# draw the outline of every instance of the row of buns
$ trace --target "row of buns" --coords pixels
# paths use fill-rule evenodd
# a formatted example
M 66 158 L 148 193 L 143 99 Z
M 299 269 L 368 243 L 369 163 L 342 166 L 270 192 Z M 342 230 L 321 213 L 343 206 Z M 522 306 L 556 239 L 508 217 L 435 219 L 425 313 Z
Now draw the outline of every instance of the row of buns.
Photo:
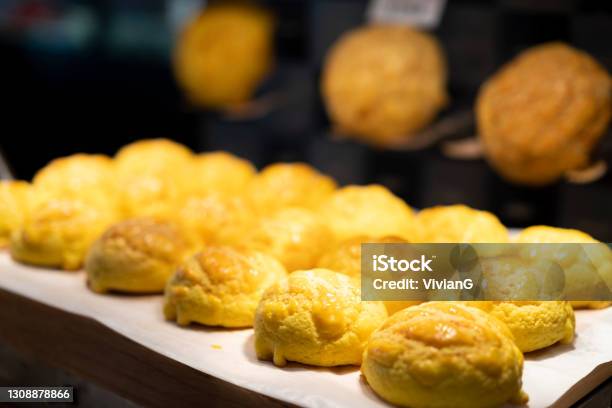
M 302 163 L 277 163 L 258 171 L 247 161 L 223 152 L 196 154 L 169 140 L 145 140 L 123 147 L 114 158 L 96 155 L 77 155 L 55 160 L 37 173 L 31 184 L 19 181 L 0 183 L 0 239 L 18 262 L 68 269 L 85 268 L 89 287 L 96 292 L 164 293 L 163 314 L 180 325 L 196 324 L 233 328 L 254 327 L 256 356 L 280 366 L 290 361 L 316 366 L 359 365 L 372 390 L 390 403 L 407 406 L 496 406 L 508 401 L 521 402 L 527 397 L 521 391 L 523 353 L 574 340 L 575 314 L 569 302 L 361 302 L 359 278 L 361 242 L 510 242 L 508 231 L 493 214 L 459 205 L 428 208 L 417 212 L 381 185 L 338 187 L 333 179 Z M 514 240 L 518 242 L 598 242 L 583 232 L 542 226 L 526 228 Z M 607 307 L 610 302 L 576 302 L 575 307 Z M 609 265 L 609 250 L 599 262 Z

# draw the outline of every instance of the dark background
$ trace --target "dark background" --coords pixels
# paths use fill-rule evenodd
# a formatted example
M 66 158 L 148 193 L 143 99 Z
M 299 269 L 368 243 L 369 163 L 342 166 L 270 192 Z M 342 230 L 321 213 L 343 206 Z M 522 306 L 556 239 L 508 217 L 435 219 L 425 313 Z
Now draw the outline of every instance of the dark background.
M 545 224 L 583 229 L 601 240 L 612 241 L 612 173 L 589 185 L 575 185 L 564 182 L 538 190 L 512 186 L 499 179 L 482 160 L 456 160 L 445 157 L 436 146 L 416 152 L 378 151 L 354 142 L 330 137 L 329 124 L 320 99 L 318 84 L 322 60 L 328 47 L 343 31 L 363 23 L 367 1 L 306 1 L 292 0 L 263 2 L 277 15 L 276 68 L 260 89 L 257 96 L 277 95 L 273 110 L 257 118 L 232 120 L 221 114 L 199 110 L 189 105 L 176 87 L 170 64 L 171 48 L 182 21 L 201 3 L 193 0 L 50 1 L 0 0 L 0 94 L 3 100 L 0 127 L 0 146 L 18 178 L 29 179 L 36 170 L 55 157 L 81 152 L 113 154 L 122 145 L 141 138 L 168 137 L 186 144 L 195 150 L 225 149 L 251 159 L 259 167 L 274 161 L 304 160 L 337 178 L 341 184 L 382 182 L 417 208 L 439 204 L 462 203 L 494 212 L 510 227 Z M 610 70 L 612 66 L 612 1 L 467 1 L 449 0 L 438 28 L 434 31 L 444 46 L 449 62 L 451 106 L 439 116 L 443 119 L 469 111 L 480 84 L 501 64 L 526 47 L 550 40 L 563 40 L 592 54 Z M 612 143 L 609 132 L 596 154 L 612 165 Z M 449 136 L 459 138 L 473 135 L 475 131 L 469 123 L 459 127 Z

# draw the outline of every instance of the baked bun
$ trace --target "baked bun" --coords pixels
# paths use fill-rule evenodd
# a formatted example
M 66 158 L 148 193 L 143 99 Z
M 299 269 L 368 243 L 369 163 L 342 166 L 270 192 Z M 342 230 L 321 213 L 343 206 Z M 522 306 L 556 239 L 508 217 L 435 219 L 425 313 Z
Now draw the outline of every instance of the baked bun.
M 30 210 L 21 227 L 12 234 L 10 250 L 13 258 L 17 261 L 40 266 L 57 267 L 69 270 L 79 269 L 82 265 L 86 254 L 92 243 L 112 224 L 118 219 L 116 208 L 73 198 L 57 198 L 35 194 Z
M 309 210 L 301 208 L 286 208 L 261 218 L 256 222 L 251 231 L 246 234 L 243 244 L 247 247 L 267 253 L 273 256 L 283 264 L 288 272 L 303 269 L 313 268 L 326 247 L 334 239 L 331 231 L 317 214 Z
M 142 174 L 155 174 L 176 169 L 181 169 L 192 163 L 194 158 L 192 151 L 183 145 L 167 139 L 160 138 L 158 139 L 144 139 L 126 145 L 119 150 L 115 156 L 115 160 L 118 171 L 122 176 L 127 176 L 130 172 L 135 176 Z
M 271 360 L 279 367 L 290 361 L 319 366 L 357 365 L 361 363 L 363 350 L 370 335 L 384 320 L 388 314 L 381 302 L 361 302 L 359 288 L 348 276 L 323 269 L 293 272 L 288 277 L 266 290 L 258 306 L 255 321 L 255 348 L 258 359 Z
M 607 70 L 586 53 L 562 43 L 548 43 L 527 49 L 503 67 L 483 85 L 479 93 L 476 108 L 478 128 L 488 161 L 505 179 L 519 184 L 542 185 L 556 181 L 567 171 L 588 165 L 591 151 L 606 130 L 610 119 L 612 92 L 612 83 Z
M 341 242 L 325 252 L 317 262 L 317 267 L 330 270 L 344 274 L 358 281 L 361 276 L 361 245 L 364 243 L 406 243 L 407 241 L 396 237 L 390 236 L 379 238 L 366 237 L 364 236 L 349 239 Z M 410 306 L 422 303 L 421 301 L 385 301 L 384 303 L 389 315 Z M 355 284 L 360 285 L 360 281 Z
M 273 62 L 273 20 L 269 14 L 263 10 L 249 4 L 225 4 L 208 6 L 201 15 L 187 24 L 178 41 L 174 55 L 174 68 L 178 83 L 193 103 L 207 107 L 223 107 L 247 101 L 270 70 Z
M 115 169 L 112 161 L 109 157 L 102 155 L 77 154 L 57 159 L 52 161 L 36 173 L 32 182 L 33 188 L 37 190 L 38 194 L 46 194 L 53 197 L 67 198 L 71 197 L 97 205 L 116 205 Z
M 489 212 L 473 209 L 464 205 L 450 205 L 446 206 L 439 206 L 423 209 L 417 215 L 418 242 L 427 243 L 431 242 L 436 243 L 504 243 L 509 241 L 509 235 L 508 231 L 495 215 Z
M 575 309 L 582 309 L 586 308 L 591 309 L 601 309 L 606 308 L 612 305 L 612 301 L 570 301 L 571 306 Z
M 536 225 L 523 229 L 516 237 L 514 242 L 526 244 L 529 243 L 595 243 L 599 242 L 589 235 L 579 230 L 553 227 L 541 225 Z
M 91 289 L 97 292 L 114 291 L 136 293 L 162 293 L 168 279 L 183 260 L 190 255 L 193 249 L 189 241 L 183 234 L 179 228 L 170 223 L 152 218 L 136 218 L 120 222 L 110 227 L 92 246 L 88 253 L 85 264 L 89 285 Z
M 249 183 L 252 180 L 256 173 L 255 167 L 247 160 L 238 157 L 226 152 L 219 151 L 199 154 L 195 157 L 193 178 L 195 182 L 194 190 L 199 193 L 203 194 L 208 193 L 222 193 L 230 195 L 242 194 Z
M 387 236 L 393 236 L 412 241 L 415 233 L 415 218 L 413 210 L 402 200 L 384 187 L 379 185 L 371 185 L 363 186 L 351 185 L 338 190 L 322 204 L 320 211 L 326 222 L 334 232 L 336 239 L 340 241 L 359 236 L 366 235 L 375 238 Z
M 525 256 L 535 261 L 542 257 L 547 260 L 554 260 L 562 267 L 565 274 L 565 298 L 569 300 L 584 300 L 609 299 L 612 292 L 612 252 L 607 245 L 598 241 L 582 231 L 544 226 L 532 226 L 521 231 L 514 240 L 523 244 L 541 244 L 545 243 L 560 244 L 567 244 L 576 243 L 585 245 L 558 245 L 550 246 L 542 245 L 530 247 L 528 252 Z
M 414 408 L 456 407 L 461 408 L 493 407 L 509 402 L 525 402 L 526 396 L 521 391 L 522 380 L 523 356 L 512 340 L 512 335 L 503 323 L 478 309 L 451 302 L 430 302 L 405 309 L 393 315 L 372 335 L 364 353 L 362 372 L 373 390 L 385 400 L 395 405 Z
M 187 197 L 178 208 L 176 214 L 176 219 L 184 228 L 192 233 L 197 240 L 204 244 L 212 244 L 235 245 L 244 240 L 245 231 L 250 231 L 255 221 L 255 215 L 254 211 L 247 201 L 242 196 L 217 193 L 199 194 Z
M 129 218 L 141 216 L 148 216 L 170 218 L 176 213 L 178 203 L 188 195 L 193 184 L 193 153 L 184 146 L 166 139 L 151 139 L 138 141 L 125 146 L 119 150 L 115 158 L 119 196 L 124 217 Z
M 315 168 L 303 163 L 275 163 L 264 168 L 253 180 L 250 184 L 248 190 L 249 197 L 258 212 L 264 214 L 268 214 L 280 209 L 288 207 L 301 207 L 311 209 L 315 209 L 325 200 L 329 197 L 336 188 L 336 184 L 333 179 L 319 172 Z
M 256 307 L 265 289 L 287 275 L 283 267 L 276 259 L 260 252 L 225 246 L 210 245 L 205 247 L 201 252 L 190 258 L 178 268 L 176 272 L 168 282 L 165 293 L 164 313 L 167 319 L 176 320 L 179 325 L 187 325 L 193 322 L 211 326 L 238 327 L 252 327 Z
M 0 249 L 8 246 L 12 232 L 18 229 L 22 224 L 26 216 L 28 211 L 30 188 L 29 182 L 17 181 L 0 180 Z
M 410 300 L 406 301 L 398 300 L 391 301 L 384 301 L 385 306 L 387 310 L 389 316 L 390 316 L 400 311 L 413 306 L 423 303 L 423 301 L 417 300 Z
M 476 301 L 467 304 L 485 311 L 505 323 L 513 334 L 515 342 L 522 352 L 529 352 L 550 346 L 556 343 L 569 344 L 573 341 L 575 329 L 575 318 L 573 310 L 569 302 L 561 301 L 522 301 L 504 302 Z
M 361 274 L 361 245 L 367 243 L 408 243 L 404 240 L 393 236 L 388 236 L 377 238 L 365 236 L 359 236 L 343 241 L 333 246 L 323 253 L 317 263 L 318 268 L 328 269 L 337 272 L 342 273 L 351 277 L 360 279 Z
M 341 132 L 375 145 L 393 145 L 411 138 L 415 132 L 432 122 L 436 115 L 447 103 L 445 58 L 438 42 L 433 36 L 401 25 L 371 25 L 353 30 L 345 34 L 334 44 L 325 61 L 321 86 L 324 102 L 331 120 Z

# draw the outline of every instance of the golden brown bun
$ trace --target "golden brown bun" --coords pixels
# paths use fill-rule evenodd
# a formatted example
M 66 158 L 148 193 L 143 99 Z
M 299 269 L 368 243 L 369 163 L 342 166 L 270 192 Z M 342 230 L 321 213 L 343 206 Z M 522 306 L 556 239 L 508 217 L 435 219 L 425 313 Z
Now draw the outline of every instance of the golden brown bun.
M 513 241 L 520 243 L 597 243 L 598 241 L 584 232 L 574 229 L 569 229 L 553 227 L 541 225 L 536 225 L 523 229 L 516 237 Z
M 334 44 L 325 61 L 321 86 L 325 104 L 331 119 L 341 132 L 375 145 L 391 145 L 410 138 L 414 133 L 430 123 L 447 101 L 446 86 L 446 62 L 439 43 L 431 35 L 398 25 L 370 25 L 346 33 Z
M 318 268 L 327 269 L 347 275 L 357 281 L 356 285 L 360 285 L 361 267 L 361 245 L 364 243 L 406 243 L 407 241 L 396 237 L 390 236 L 379 238 L 366 237 L 364 236 L 349 239 L 334 246 L 323 254 L 317 263 Z M 407 307 L 422 303 L 421 301 L 385 301 L 384 303 L 388 313 L 390 315 Z
M 317 268 L 329 269 L 349 276 L 355 278 L 359 278 L 361 273 L 361 245 L 364 243 L 406 243 L 406 240 L 392 236 L 389 236 L 377 238 L 365 236 L 360 236 L 343 241 L 324 252 L 317 263 Z
M 415 218 L 413 210 L 402 200 L 393 194 L 385 187 L 378 185 L 357 186 L 353 185 L 339 189 L 324 202 L 320 209 L 322 215 L 335 234 L 337 240 L 341 241 L 358 236 L 369 236 L 374 237 L 395 236 L 413 242 L 415 231 Z
M 285 208 L 258 220 L 250 231 L 246 235 L 242 245 L 267 253 L 279 260 L 285 267 L 288 272 L 303 269 L 313 268 L 325 249 L 333 240 L 333 234 L 317 213 L 303 208 Z
M 522 352 L 529 352 L 550 346 L 558 342 L 562 344 L 571 344 L 574 338 L 575 326 L 575 318 L 573 310 L 569 302 L 559 301 L 529 301 L 500 302 L 478 301 L 476 302 L 467 302 L 467 305 L 483 310 L 505 323 L 513 334 L 515 342 Z
M 255 350 L 259 359 L 272 360 L 276 366 L 282 366 L 291 361 L 320 366 L 360 365 L 364 348 L 371 333 L 383 322 L 387 315 L 384 306 L 378 302 L 362 302 L 360 298 L 360 289 L 348 276 L 324 269 L 313 270 L 293 272 L 285 279 L 270 287 L 264 294 L 257 309 L 255 324 Z
M 266 167 L 253 179 L 248 188 L 248 196 L 256 210 L 261 214 L 269 214 L 286 207 L 301 207 L 311 209 L 315 209 L 335 191 L 337 185 L 333 179 L 319 172 L 314 168 L 304 163 L 275 163 Z
M 123 216 L 129 218 L 140 216 L 149 216 L 171 218 L 176 213 L 179 202 L 190 193 L 193 185 L 193 153 L 184 146 L 166 139 L 151 139 L 138 141 L 122 147 L 115 157 L 117 176 L 117 185 Z
M 21 227 L 12 233 L 10 250 L 13 258 L 17 261 L 35 265 L 51 267 L 58 267 L 68 270 L 78 269 L 82 266 L 85 256 L 91 245 L 110 225 L 117 221 L 118 215 L 115 208 L 74 198 L 61 198 L 51 197 L 45 194 L 36 194 L 33 198 L 30 210 Z
M 389 316 L 390 316 L 400 311 L 413 306 L 421 304 L 424 301 L 416 300 L 410 300 L 408 301 L 385 301 L 384 303 L 387 310 Z
M 208 193 L 239 194 L 243 193 L 245 189 L 256 173 L 255 167 L 247 160 L 238 157 L 226 152 L 219 151 L 199 154 L 195 157 L 193 178 L 195 183 L 194 187 L 194 191 L 201 194 Z
M 179 325 L 187 325 L 193 322 L 211 326 L 238 327 L 252 327 L 256 307 L 265 289 L 286 276 L 285 270 L 277 260 L 260 252 L 225 246 L 210 245 L 205 247 L 201 252 L 190 258 L 178 268 L 175 274 L 168 282 L 165 293 L 164 313 L 167 319 L 176 320 Z
M 588 164 L 591 150 L 606 130 L 610 118 L 612 94 L 612 84 L 608 72 L 589 55 L 562 43 L 548 43 L 528 49 L 504 66 L 481 87 L 476 107 L 479 132 L 489 162 L 503 177 L 512 182 L 531 185 L 542 185 L 556 181 L 568 170 L 579 168 Z
M 117 223 L 112 226 L 93 244 L 88 253 L 85 264 L 90 288 L 97 292 L 115 291 L 137 293 L 162 293 L 168 279 L 183 260 L 190 255 L 193 249 L 191 244 L 178 227 L 170 223 L 152 218 L 136 218 Z
M 581 231 L 570 229 L 558 228 L 540 225 L 524 229 L 514 240 L 519 243 L 554 243 L 558 244 L 575 243 L 584 245 L 535 246 L 530 248 L 531 256 L 536 260 L 540 255 L 546 259 L 555 259 L 563 269 L 565 273 L 565 280 L 564 284 L 566 299 L 577 300 L 604 300 L 612 291 L 612 252 L 607 245 L 598 241 L 589 235 Z
M 157 174 L 162 172 L 185 168 L 188 165 L 193 162 L 194 157 L 192 152 L 187 147 L 170 140 L 161 138 L 159 139 L 145 139 L 134 142 L 124 146 L 114 155 L 118 173 L 123 177 L 130 175 L 137 176 L 143 174 Z
M 101 155 L 75 154 L 70 156 L 59 158 L 52 161 L 36 173 L 32 182 L 33 187 L 39 194 L 46 194 L 52 197 L 63 198 L 74 198 L 84 201 L 90 202 L 95 205 L 99 204 L 104 206 L 108 205 L 117 206 L 114 164 L 109 157 Z
M 29 197 L 31 192 L 31 188 L 29 183 L 22 181 L 16 181 L 0 180 L 0 249 L 8 246 L 12 232 L 18 229 L 22 224 L 28 213 Z
M 373 390 L 386 401 L 403 407 L 420 408 L 454 407 L 461 408 L 496 407 L 508 402 L 525 402 L 526 396 L 521 392 L 523 356 L 512 340 L 512 336 L 503 323 L 478 309 L 450 302 L 430 302 L 405 309 L 393 315 L 372 335 L 364 353 L 362 372 Z
M 269 14 L 263 10 L 246 4 L 227 4 L 208 6 L 202 14 L 188 24 L 178 40 L 174 55 L 174 68 L 178 83 L 194 103 L 208 107 L 222 107 L 246 101 L 250 98 L 259 84 L 270 70 L 273 62 L 273 20 Z
M 612 301 L 571 301 L 570 303 L 574 309 L 582 309 L 586 308 L 591 309 L 601 309 L 606 308 L 612 305 Z
M 424 209 L 418 212 L 417 216 L 418 228 L 418 238 L 416 242 L 459 243 L 471 242 L 502 243 L 508 242 L 509 234 L 507 230 L 495 215 L 486 211 L 481 211 L 462 205 L 451 205 L 447 206 L 438 206 Z
M 199 194 L 187 197 L 180 205 L 175 216 L 176 220 L 197 239 L 204 244 L 215 244 L 236 245 L 244 240 L 245 233 L 251 230 L 256 221 L 255 212 L 246 199 L 239 195 L 230 195 L 218 193 L 210 193 L 208 194 Z

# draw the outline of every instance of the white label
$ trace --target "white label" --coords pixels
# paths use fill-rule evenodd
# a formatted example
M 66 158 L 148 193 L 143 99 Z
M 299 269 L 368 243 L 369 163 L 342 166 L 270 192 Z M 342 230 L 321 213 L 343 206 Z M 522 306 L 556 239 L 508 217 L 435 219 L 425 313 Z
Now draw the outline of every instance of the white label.
M 402 24 L 424 28 L 435 28 L 439 23 L 445 6 L 446 0 L 371 0 L 367 12 L 367 17 L 370 22 L 377 23 L 385 23 Z

